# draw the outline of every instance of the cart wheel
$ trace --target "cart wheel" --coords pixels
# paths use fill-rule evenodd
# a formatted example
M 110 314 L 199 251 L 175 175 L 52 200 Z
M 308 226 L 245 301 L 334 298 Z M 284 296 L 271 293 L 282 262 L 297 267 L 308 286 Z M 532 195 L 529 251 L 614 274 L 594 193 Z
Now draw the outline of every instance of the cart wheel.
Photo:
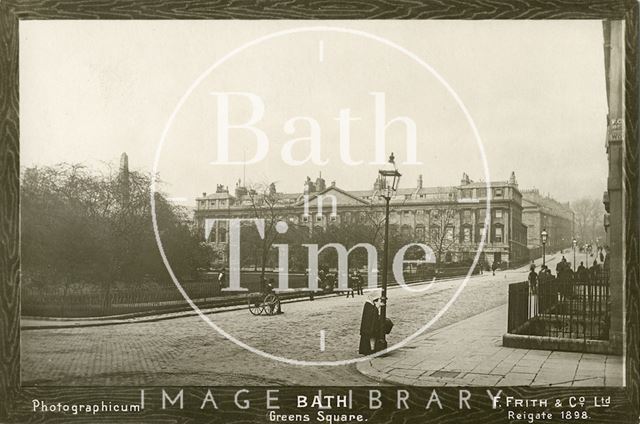
M 260 315 L 263 313 L 264 309 L 263 305 L 260 299 L 260 297 L 253 296 L 249 296 L 247 297 L 248 301 L 248 306 L 249 310 L 252 315 Z
M 266 295 L 263 302 L 264 308 L 263 307 L 264 311 L 267 315 L 275 315 L 277 311 L 277 307 L 279 302 L 278 298 L 273 294 L 270 294 Z

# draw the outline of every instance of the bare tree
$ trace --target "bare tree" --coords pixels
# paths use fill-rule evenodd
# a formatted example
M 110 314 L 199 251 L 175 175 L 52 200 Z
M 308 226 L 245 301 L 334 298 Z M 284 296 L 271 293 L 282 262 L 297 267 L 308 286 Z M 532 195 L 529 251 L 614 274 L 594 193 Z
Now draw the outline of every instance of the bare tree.
M 456 213 L 454 209 L 445 206 L 441 206 L 431 210 L 430 225 L 425 235 L 426 242 L 434 252 L 436 256 L 436 268 L 438 268 L 442 262 L 442 257 L 453 248 L 457 245 L 456 230 Z
M 267 184 L 254 184 L 249 187 L 247 196 L 251 207 L 253 218 L 259 219 L 264 221 L 264 233 L 260 240 L 260 264 L 261 268 L 260 281 L 264 281 L 265 270 L 271 249 L 279 234 L 276 229 L 276 224 L 280 221 L 285 221 L 284 197 L 276 191 L 275 181 Z
M 594 241 L 600 237 L 604 237 L 603 216 L 605 211 L 602 202 L 598 199 L 585 197 L 579 199 L 571 205 L 575 215 L 576 234 L 581 241 Z

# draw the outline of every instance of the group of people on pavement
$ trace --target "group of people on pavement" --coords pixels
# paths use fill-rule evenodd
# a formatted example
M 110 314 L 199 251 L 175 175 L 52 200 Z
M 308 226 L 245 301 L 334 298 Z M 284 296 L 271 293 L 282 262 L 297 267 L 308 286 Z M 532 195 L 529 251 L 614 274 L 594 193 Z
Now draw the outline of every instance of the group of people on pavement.
M 337 285 L 337 275 L 332 272 L 326 272 L 321 269 L 318 273 L 318 287 L 322 289 L 325 293 L 330 293 L 334 291 Z M 349 272 L 348 277 L 348 287 L 354 290 L 354 294 L 363 295 L 363 286 L 364 281 L 360 272 L 356 269 Z
M 528 282 L 530 291 L 533 295 L 537 294 L 539 286 L 552 281 L 565 284 L 563 286 L 569 286 L 573 283 L 588 283 L 592 281 L 596 281 L 600 278 L 602 271 L 608 267 L 608 258 L 601 254 L 600 259 L 600 264 L 596 258 L 590 268 L 584 266 L 584 262 L 580 262 L 580 264 L 574 273 L 571 265 L 564 256 L 557 264 L 555 269 L 556 275 L 554 276 L 547 265 L 542 265 L 540 271 L 536 273 L 534 262 L 530 266 L 530 271 L 528 277 Z M 567 293 L 559 292 L 563 295 Z

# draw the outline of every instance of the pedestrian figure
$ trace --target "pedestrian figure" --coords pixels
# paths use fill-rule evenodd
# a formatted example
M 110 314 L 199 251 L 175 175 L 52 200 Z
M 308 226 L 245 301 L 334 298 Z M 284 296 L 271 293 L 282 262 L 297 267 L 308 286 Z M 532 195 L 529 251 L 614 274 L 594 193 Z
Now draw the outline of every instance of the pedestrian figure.
M 577 277 L 578 281 L 582 283 L 586 283 L 588 280 L 588 272 L 586 268 L 585 267 L 583 262 L 580 262 L 580 264 L 577 270 Z
M 281 310 L 281 304 L 280 299 L 275 291 L 274 287 L 275 283 L 274 278 L 270 278 L 266 287 L 266 291 L 265 296 L 268 294 L 272 294 L 276 296 L 277 301 L 275 307 L 276 310 L 276 314 L 281 314 L 285 313 Z
M 225 268 L 221 269 L 218 275 L 218 292 L 220 295 L 223 287 L 224 287 L 225 279 Z
M 530 267 L 530 272 L 528 276 L 528 283 L 530 295 L 530 310 L 533 316 L 537 316 L 537 308 L 538 304 L 537 300 L 538 275 L 535 271 L 535 266 L 533 263 Z
M 374 289 L 367 292 L 367 299 L 363 307 L 360 329 L 360 333 L 359 354 L 368 355 L 375 352 L 376 341 L 379 336 L 380 330 L 380 319 L 377 304 L 381 295 L 381 289 Z
M 323 274 L 321 275 L 317 275 L 316 278 L 317 286 L 326 293 L 330 293 L 332 291 L 332 287 L 330 287 L 327 283 L 327 277 Z
M 493 276 L 495 276 L 495 272 L 497 268 L 497 263 L 498 262 L 494 261 L 491 266 L 491 268 Z
M 363 287 L 363 281 L 362 276 L 358 270 L 355 270 L 354 275 L 355 289 L 357 294 L 359 295 L 363 295 L 363 290 L 362 285 Z
M 346 293 L 346 298 L 349 298 L 350 295 L 353 299 L 355 297 L 355 293 L 356 281 L 355 271 L 348 271 L 347 277 L 348 281 Z
M 600 272 L 600 266 L 597 261 L 597 260 L 594 259 L 593 266 L 592 264 L 590 275 L 591 279 L 594 283 L 599 280 Z

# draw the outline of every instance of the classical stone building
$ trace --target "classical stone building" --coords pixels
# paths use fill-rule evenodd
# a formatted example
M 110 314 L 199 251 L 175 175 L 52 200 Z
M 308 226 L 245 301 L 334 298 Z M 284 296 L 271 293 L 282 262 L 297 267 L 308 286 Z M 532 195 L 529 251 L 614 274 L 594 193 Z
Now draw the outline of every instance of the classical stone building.
M 561 249 L 571 248 L 574 235 L 574 215 L 569 205 L 561 203 L 548 196 L 541 195 L 537 189 L 522 190 L 523 200 L 522 199 L 523 216 L 523 222 L 527 227 L 527 245 L 532 255 L 532 258 L 541 256 L 541 244 L 540 235 L 543 229 L 549 234 L 546 245 L 546 252 L 551 253 Z
M 471 261 L 477 252 L 487 222 L 488 226 L 485 243 L 480 260 L 489 264 L 496 262 L 506 266 L 520 264 L 529 261 L 529 252 L 527 246 L 527 228 L 522 222 L 522 197 L 514 173 L 507 181 L 474 182 L 464 173 L 459 185 L 443 187 L 424 187 L 420 175 L 414 187 L 399 189 L 391 202 L 390 224 L 392 231 L 398 231 L 415 242 L 423 242 L 430 245 L 434 232 L 441 230 L 448 243 L 441 257 L 444 262 Z M 379 197 L 382 182 L 377 179 L 369 190 L 348 191 L 341 189 L 333 182 L 328 185 L 320 175 L 314 182 L 308 176 L 301 193 L 277 193 L 277 202 L 270 204 L 263 202 L 263 195 L 244 187 L 239 180 L 233 194 L 225 187 L 219 185 L 213 194 L 204 193 L 197 201 L 194 217 L 197 226 L 204 232 L 206 220 L 230 218 L 256 218 L 256 208 L 270 208 L 285 220 L 298 226 L 307 227 L 310 233 L 325 230 L 328 226 L 363 222 L 373 215 L 381 218 L 384 212 L 383 205 Z M 208 241 L 214 244 L 223 256 L 227 250 L 228 236 L 227 222 L 217 221 L 210 226 Z M 491 216 L 486 216 L 486 201 L 491 196 Z M 276 187 L 272 184 L 267 191 L 276 194 Z

